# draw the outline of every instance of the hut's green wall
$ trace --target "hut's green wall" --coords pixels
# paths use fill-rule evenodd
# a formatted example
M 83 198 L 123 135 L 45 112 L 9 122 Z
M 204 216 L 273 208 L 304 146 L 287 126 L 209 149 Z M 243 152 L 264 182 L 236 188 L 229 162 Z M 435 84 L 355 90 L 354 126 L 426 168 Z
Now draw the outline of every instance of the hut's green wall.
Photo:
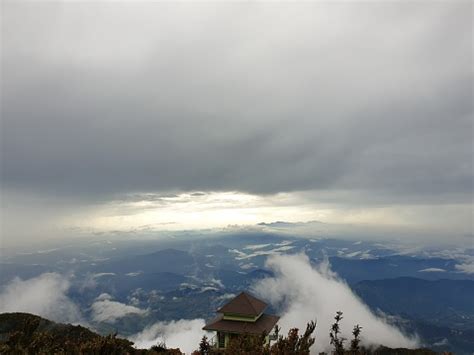
M 231 333 L 223 332 L 219 332 L 222 334 L 224 334 L 224 348 L 226 348 L 228 347 L 231 335 Z M 270 340 L 270 336 L 269 334 L 265 336 L 265 344 L 269 344 Z M 218 336 L 217 339 L 217 343 L 216 341 L 217 348 L 221 348 L 219 347 Z

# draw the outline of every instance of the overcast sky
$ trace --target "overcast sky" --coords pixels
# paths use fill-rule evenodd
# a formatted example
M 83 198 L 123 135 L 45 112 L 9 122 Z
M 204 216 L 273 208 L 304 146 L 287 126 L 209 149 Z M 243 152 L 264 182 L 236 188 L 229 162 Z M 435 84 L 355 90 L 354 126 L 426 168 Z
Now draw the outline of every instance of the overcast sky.
M 473 25 L 471 1 L 409 2 L 303 2 L 299 3 L 247 2 L 227 3 L 43 2 L 2 1 L 2 72 L 1 143 L 2 243 L 42 239 L 72 227 L 96 229 L 137 228 L 151 225 L 181 229 L 270 222 L 274 220 L 307 221 L 316 219 L 331 223 L 355 223 L 393 226 L 410 225 L 426 232 L 439 231 L 437 238 L 471 235 L 464 242 L 472 244 L 473 192 Z

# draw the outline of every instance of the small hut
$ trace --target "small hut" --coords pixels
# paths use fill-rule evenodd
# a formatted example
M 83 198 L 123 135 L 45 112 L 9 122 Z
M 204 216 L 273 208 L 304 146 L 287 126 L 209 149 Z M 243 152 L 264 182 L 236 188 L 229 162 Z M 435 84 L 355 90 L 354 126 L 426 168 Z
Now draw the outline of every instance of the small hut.
M 212 338 L 211 343 L 214 347 L 221 349 L 226 348 L 231 338 L 235 336 L 245 334 L 258 336 L 265 335 L 268 343 L 272 338 L 271 332 L 279 320 L 278 316 L 263 313 L 269 305 L 246 292 L 242 292 L 223 306 L 217 310 L 218 315 L 202 328 L 209 331 L 215 331 L 216 335 Z

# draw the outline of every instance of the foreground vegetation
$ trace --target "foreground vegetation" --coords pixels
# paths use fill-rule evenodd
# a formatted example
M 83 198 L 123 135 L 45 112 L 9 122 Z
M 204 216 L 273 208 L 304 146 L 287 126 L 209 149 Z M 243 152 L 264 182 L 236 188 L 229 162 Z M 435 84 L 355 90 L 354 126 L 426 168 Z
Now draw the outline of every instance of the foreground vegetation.
M 101 336 L 84 327 L 56 323 L 37 316 L 25 313 L 5 313 L 0 315 L 0 354 L 148 354 L 166 354 L 177 355 L 182 353 L 179 349 L 168 349 L 165 344 L 158 344 L 149 349 L 135 349 L 131 341 L 125 339 L 117 338 L 116 334 L 105 336 Z M 216 354 L 249 355 L 309 355 L 311 346 L 315 343 L 314 331 L 316 326 L 315 322 L 309 322 L 302 335 L 297 328 L 291 329 L 286 336 L 279 334 L 280 328 L 276 328 L 277 340 L 270 345 L 265 343 L 265 337 L 259 336 L 243 335 L 232 339 L 225 351 L 213 349 L 204 336 L 193 355 L 212 355 Z M 425 355 L 437 353 L 427 349 L 393 349 L 382 347 L 375 349 L 366 349 L 360 346 L 360 335 L 363 328 L 358 325 L 354 326 L 352 339 L 348 342 L 340 336 L 340 329 L 339 325 L 342 319 L 342 312 L 337 312 L 334 323 L 330 330 L 330 338 L 333 349 L 331 353 L 336 355 L 351 354 L 369 354 L 382 355 L 395 354 L 404 355 L 418 354 Z M 348 348 L 344 347 L 347 342 Z
M 307 324 L 305 331 L 300 336 L 298 328 L 290 329 L 286 336 L 280 335 L 278 326 L 276 330 L 277 336 L 277 340 L 271 344 L 265 344 L 265 336 L 259 337 L 245 335 L 231 339 L 225 352 L 221 350 L 213 349 L 209 344 L 206 337 L 202 338 L 199 350 L 195 351 L 192 355 L 206 355 L 223 354 L 250 355 L 254 354 L 263 355 L 306 355 L 310 354 L 310 348 L 315 342 L 314 332 L 316 327 L 316 323 L 312 321 Z M 330 330 L 330 342 L 333 349 L 330 353 L 334 355 L 396 355 L 429 355 L 437 353 L 427 349 L 393 349 L 381 346 L 375 349 L 369 349 L 365 348 L 360 345 L 360 337 L 362 330 L 361 325 L 355 325 L 352 332 L 353 338 L 350 340 L 348 348 L 344 347 L 347 339 L 341 337 L 340 330 L 340 323 L 343 319 L 342 312 L 337 312 Z M 320 355 L 326 355 L 326 353 L 320 353 Z

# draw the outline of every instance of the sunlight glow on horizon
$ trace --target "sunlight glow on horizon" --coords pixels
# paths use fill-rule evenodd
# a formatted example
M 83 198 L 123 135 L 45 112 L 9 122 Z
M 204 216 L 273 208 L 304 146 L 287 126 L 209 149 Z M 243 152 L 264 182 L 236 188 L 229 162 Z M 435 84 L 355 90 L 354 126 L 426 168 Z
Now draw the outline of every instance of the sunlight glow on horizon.
M 411 219 L 410 211 L 405 211 L 392 207 L 383 207 L 343 209 L 337 206 L 319 204 L 313 200 L 307 199 L 300 193 L 283 193 L 265 196 L 233 191 L 226 192 L 192 192 L 164 195 L 149 193 L 143 194 L 129 195 L 120 200 L 109 201 L 81 216 L 70 216 L 62 220 L 63 226 L 101 231 L 121 231 L 140 230 L 174 231 L 179 230 L 224 228 L 230 225 L 251 226 L 262 222 L 267 223 L 282 221 L 293 223 L 316 221 L 327 223 L 336 223 L 360 225 L 397 226 L 412 226 L 417 223 Z

